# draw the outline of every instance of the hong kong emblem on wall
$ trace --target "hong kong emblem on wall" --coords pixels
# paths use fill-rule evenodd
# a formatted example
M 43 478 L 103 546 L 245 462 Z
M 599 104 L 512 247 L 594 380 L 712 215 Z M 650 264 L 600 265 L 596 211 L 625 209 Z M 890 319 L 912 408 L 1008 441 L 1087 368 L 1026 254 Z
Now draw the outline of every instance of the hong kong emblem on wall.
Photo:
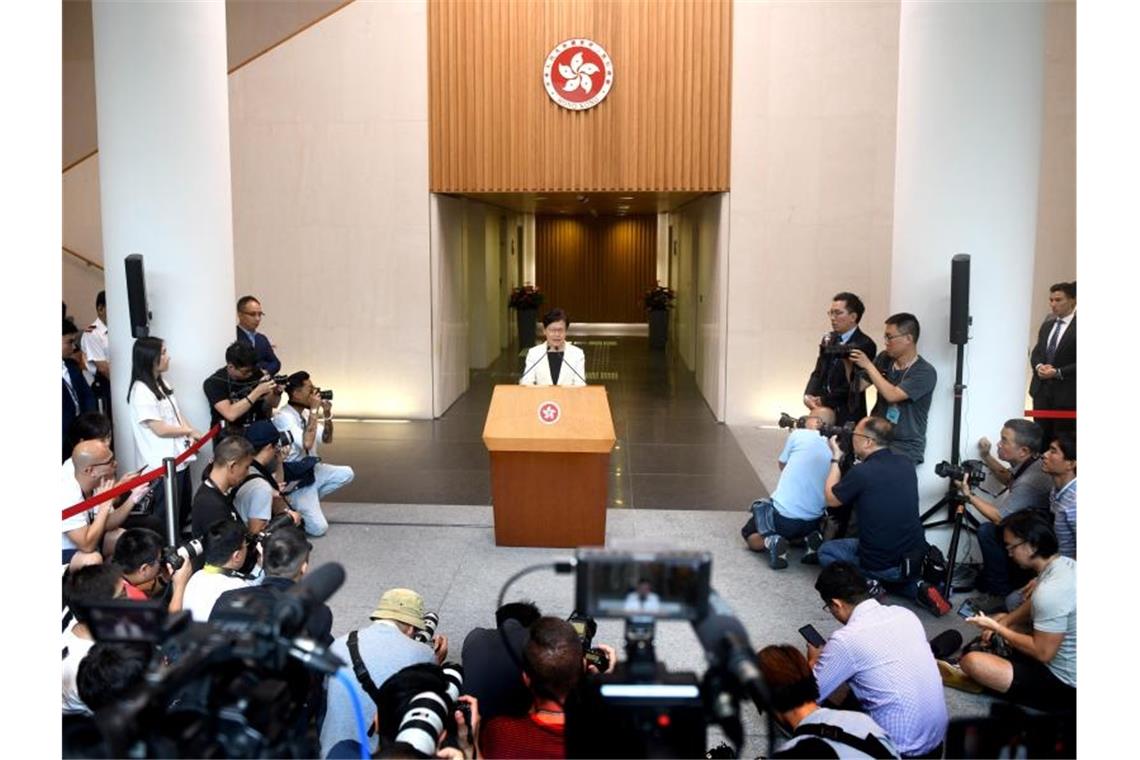
M 555 46 L 546 59 L 543 74 L 544 86 L 550 98 L 563 108 L 574 110 L 585 110 L 595 106 L 605 99 L 613 83 L 614 69 L 610 57 L 602 46 L 589 39 L 577 38 L 566 40 Z

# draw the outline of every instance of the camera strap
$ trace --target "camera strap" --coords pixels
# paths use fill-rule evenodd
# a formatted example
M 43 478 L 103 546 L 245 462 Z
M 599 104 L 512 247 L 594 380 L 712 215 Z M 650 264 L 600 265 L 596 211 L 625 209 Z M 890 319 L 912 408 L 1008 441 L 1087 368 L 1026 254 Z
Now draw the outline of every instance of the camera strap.
M 838 727 L 828 724 L 802 724 L 793 732 L 793 736 L 809 735 L 838 742 L 860 751 L 872 758 L 890 758 L 895 757 L 879 740 L 869 734 L 864 737 L 859 737 L 849 733 Z
M 360 655 L 358 643 L 358 630 L 352 630 L 347 637 L 347 647 L 355 676 L 361 686 L 378 708 L 380 703 L 379 690 L 370 675 Z M 369 737 L 373 730 L 369 728 Z

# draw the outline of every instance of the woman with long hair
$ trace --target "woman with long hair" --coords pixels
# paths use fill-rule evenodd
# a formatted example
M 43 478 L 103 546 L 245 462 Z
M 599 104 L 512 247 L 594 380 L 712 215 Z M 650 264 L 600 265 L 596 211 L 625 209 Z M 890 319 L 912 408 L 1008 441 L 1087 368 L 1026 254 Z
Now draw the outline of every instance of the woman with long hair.
M 162 377 L 169 367 L 170 358 L 162 339 L 155 337 L 141 337 L 134 342 L 132 358 L 132 374 L 127 399 L 131 411 L 133 436 L 137 461 L 149 471 L 163 465 L 163 458 L 179 456 L 203 435 L 185 419 L 180 411 L 172 389 Z M 189 524 L 192 490 L 189 465 L 196 457 L 192 456 L 178 466 L 174 488 L 178 506 L 177 527 L 182 530 Z M 157 517 L 164 520 L 165 490 L 162 478 L 155 482 L 155 512 Z

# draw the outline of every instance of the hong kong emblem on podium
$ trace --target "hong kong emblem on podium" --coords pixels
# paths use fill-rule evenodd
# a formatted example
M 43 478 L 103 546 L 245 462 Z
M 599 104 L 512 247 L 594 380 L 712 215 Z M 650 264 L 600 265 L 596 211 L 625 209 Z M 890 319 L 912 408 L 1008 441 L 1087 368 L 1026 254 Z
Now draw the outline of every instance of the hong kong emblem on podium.
M 559 406 L 556 402 L 550 401 L 545 401 L 538 408 L 538 416 L 540 421 L 544 424 L 551 425 L 557 423 L 561 416 L 561 411 Z
M 572 110 L 586 110 L 598 105 L 608 94 L 613 83 L 614 69 L 612 61 L 604 48 L 592 40 L 581 38 L 573 38 L 559 43 L 549 54 L 545 62 L 543 73 L 543 83 L 550 98 L 561 107 Z

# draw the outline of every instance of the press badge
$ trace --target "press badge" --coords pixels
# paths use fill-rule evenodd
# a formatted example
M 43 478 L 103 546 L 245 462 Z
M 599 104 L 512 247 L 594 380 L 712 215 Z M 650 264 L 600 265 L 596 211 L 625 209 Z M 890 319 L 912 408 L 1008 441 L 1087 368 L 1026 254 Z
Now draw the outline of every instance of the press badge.
M 900 418 L 900 411 L 898 405 L 890 405 L 886 412 L 886 419 L 893 424 L 897 424 Z

